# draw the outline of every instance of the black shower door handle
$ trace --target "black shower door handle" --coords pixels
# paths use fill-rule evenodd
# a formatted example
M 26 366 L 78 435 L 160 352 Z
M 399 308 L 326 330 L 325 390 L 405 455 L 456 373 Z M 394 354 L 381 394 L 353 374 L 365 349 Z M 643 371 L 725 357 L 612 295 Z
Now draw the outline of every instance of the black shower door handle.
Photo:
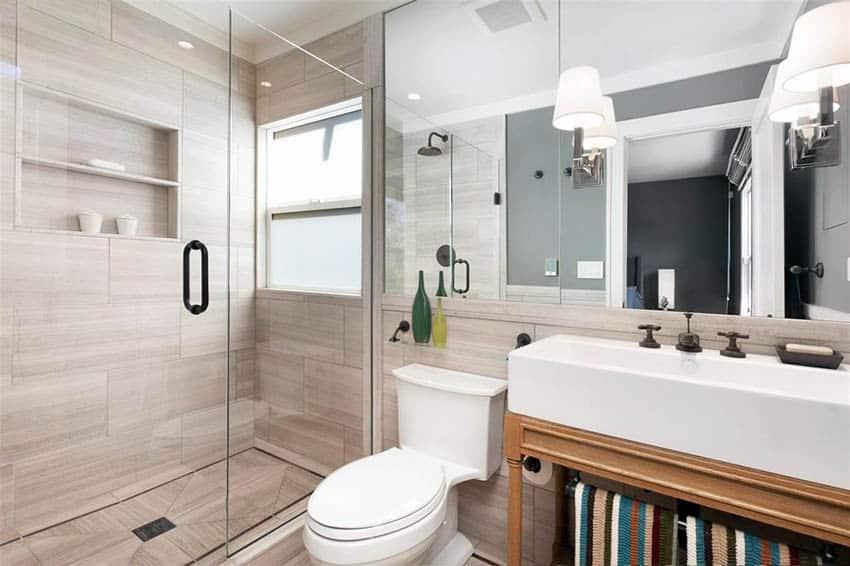
M 454 292 L 460 294 L 464 294 L 468 292 L 470 288 L 470 265 L 468 261 L 464 259 L 458 258 L 453 262 L 452 267 L 452 286 Z M 466 281 L 464 289 L 459 289 L 455 288 L 454 284 L 456 280 L 454 275 L 455 265 L 460 264 L 464 264 L 465 268 L 465 281 Z
M 209 259 L 207 247 L 203 243 L 198 240 L 192 240 L 184 246 L 183 255 L 183 303 L 186 309 L 193 315 L 198 315 L 204 312 L 209 306 Z M 201 254 L 201 304 L 191 304 L 190 277 L 190 257 L 192 250 L 200 250 Z

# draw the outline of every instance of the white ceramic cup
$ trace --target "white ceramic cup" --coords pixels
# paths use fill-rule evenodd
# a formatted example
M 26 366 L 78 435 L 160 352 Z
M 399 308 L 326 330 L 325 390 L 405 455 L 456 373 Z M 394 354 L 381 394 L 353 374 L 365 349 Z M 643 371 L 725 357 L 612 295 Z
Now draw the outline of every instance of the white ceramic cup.
M 121 235 L 132 236 L 136 235 L 138 227 L 138 219 L 130 215 L 123 215 L 115 218 L 117 232 Z
M 81 232 L 89 234 L 101 233 L 102 222 L 103 218 L 101 214 L 93 211 L 85 211 L 78 214 L 78 219 Z

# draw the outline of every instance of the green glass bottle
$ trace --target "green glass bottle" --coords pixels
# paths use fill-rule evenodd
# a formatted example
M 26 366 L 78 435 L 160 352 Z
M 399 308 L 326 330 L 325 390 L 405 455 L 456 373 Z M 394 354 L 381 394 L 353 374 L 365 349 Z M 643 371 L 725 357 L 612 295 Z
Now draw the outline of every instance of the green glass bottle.
M 442 298 L 447 296 L 444 283 L 444 273 L 440 270 L 438 287 L 436 294 L 437 307 L 433 317 L 432 339 L 434 347 L 442 348 L 446 346 L 447 330 L 446 318 L 443 309 Z
M 430 303 L 425 290 L 424 279 L 424 272 L 420 269 L 418 287 L 412 307 L 412 322 L 414 341 L 417 343 L 427 343 L 430 341 L 432 328 L 431 311 Z

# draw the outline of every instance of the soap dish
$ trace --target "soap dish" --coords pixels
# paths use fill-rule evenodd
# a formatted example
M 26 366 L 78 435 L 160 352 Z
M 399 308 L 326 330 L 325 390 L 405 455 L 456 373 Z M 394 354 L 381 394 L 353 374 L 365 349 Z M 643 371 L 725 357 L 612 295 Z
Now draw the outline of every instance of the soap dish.
M 830 355 L 788 352 L 785 346 L 776 346 L 777 353 L 782 363 L 789 364 L 831 369 L 838 369 L 843 360 L 843 355 L 837 351 Z

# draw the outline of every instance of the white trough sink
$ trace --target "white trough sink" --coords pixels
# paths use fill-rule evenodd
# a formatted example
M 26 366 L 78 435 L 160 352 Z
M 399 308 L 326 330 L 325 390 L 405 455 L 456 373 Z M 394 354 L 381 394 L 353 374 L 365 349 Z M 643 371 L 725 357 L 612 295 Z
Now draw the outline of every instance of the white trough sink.
M 850 373 L 844 365 L 838 370 L 825 370 L 782 364 L 772 356 L 750 355 L 745 359 L 723 358 L 716 349 L 686 355 L 668 346 L 654 350 L 641 348 L 635 343 L 560 335 L 550 337 L 510 353 L 508 365 L 508 409 L 513 412 L 582 429 L 850 490 Z

